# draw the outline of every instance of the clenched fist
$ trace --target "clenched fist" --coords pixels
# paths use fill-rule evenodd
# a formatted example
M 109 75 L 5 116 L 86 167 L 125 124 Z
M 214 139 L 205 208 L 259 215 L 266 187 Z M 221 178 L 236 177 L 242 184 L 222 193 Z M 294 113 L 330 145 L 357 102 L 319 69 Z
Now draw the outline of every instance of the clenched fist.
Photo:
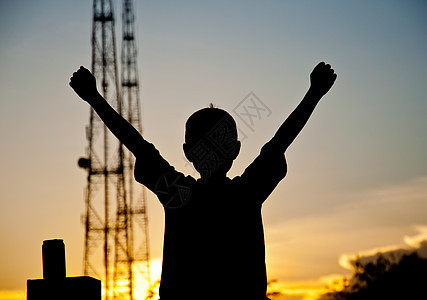
M 78 95 L 85 101 L 89 101 L 98 95 L 96 84 L 96 80 L 89 70 L 81 66 L 76 72 L 75 71 L 70 79 L 69 84 Z
M 311 81 L 311 85 L 310 89 L 315 92 L 320 94 L 322 96 L 326 94 L 330 89 L 333 85 L 338 75 L 334 73 L 334 71 L 329 64 L 325 64 L 324 62 L 320 62 L 313 70 L 310 76 Z

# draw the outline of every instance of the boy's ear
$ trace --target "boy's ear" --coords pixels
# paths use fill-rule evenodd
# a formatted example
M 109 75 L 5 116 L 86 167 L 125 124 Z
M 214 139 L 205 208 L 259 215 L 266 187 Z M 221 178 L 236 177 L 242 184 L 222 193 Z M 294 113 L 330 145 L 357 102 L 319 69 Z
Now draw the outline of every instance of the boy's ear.
M 235 160 L 237 157 L 240 151 L 241 147 L 241 142 L 238 140 L 237 139 L 235 148 L 231 156 L 232 160 Z
M 189 145 L 185 143 L 183 145 L 183 149 L 185 156 L 187 159 L 188 160 L 191 162 L 192 162 L 191 158 L 188 154 L 190 150 L 189 147 Z

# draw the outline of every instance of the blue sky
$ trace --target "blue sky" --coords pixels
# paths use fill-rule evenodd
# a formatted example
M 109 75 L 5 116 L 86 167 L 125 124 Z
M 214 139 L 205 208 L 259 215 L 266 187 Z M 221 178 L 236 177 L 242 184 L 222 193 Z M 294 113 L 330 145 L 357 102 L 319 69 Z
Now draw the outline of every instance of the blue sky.
M 255 93 L 272 112 L 270 116 L 258 120 L 252 132 L 234 115 L 241 130 L 246 134 L 241 153 L 229 175 L 239 175 L 302 98 L 309 85 L 309 73 L 317 62 L 324 60 L 331 64 L 339 75 L 336 84 L 320 103 L 309 123 L 286 154 L 289 167 L 287 178 L 279 185 L 263 208 L 267 248 L 267 262 L 270 276 L 287 282 L 314 281 L 325 275 L 349 272 L 338 265 L 339 255 L 396 245 L 404 246 L 403 237 L 420 234 L 419 226 L 427 225 L 423 213 L 427 207 L 427 134 L 427 100 L 424 92 L 427 75 L 427 4 L 423 1 L 179 1 L 136 1 L 136 10 L 143 125 L 146 138 L 155 144 L 165 158 L 178 169 L 187 174 L 194 172 L 185 162 L 182 150 L 185 120 L 195 111 L 211 102 L 231 112 L 249 92 Z M 84 154 L 86 144 L 84 129 L 88 122 L 89 108 L 68 88 L 68 78 L 81 65 L 90 66 L 91 1 L 21 1 L 0 1 L 0 108 L 1 166 L 0 237 L 2 241 L 0 260 L 0 290 L 25 290 L 25 279 L 41 277 L 40 254 L 42 239 L 61 237 L 66 241 L 69 276 L 82 273 L 83 230 L 79 217 L 84 211 L 83 192 L 86 174 L 76 166 L 76 159 Z M 163 221 L 162 208 L 153 195 L 148 193 L 152 258 L 161 259 Z M 118 25 L 117 40 L 121 39 Z

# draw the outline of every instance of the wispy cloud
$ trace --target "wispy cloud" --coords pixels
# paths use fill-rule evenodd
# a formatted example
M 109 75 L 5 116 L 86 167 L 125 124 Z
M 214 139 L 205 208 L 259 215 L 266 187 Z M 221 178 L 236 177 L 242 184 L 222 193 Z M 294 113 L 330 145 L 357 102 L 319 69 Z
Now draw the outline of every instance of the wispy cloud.
M 360 258 L 364 260 L 373 260 L 380 255 L 398 256 L 405 254 L 415 251 L 420 255 L 427 258 L 427 226 L 415 226 L 415 229 L 418 230 L 418 234 L 411 236 L 407 235 L 403 237 L 404 243 L 405 241 L 405 246 L 397 245 L 392 245 L 361 251 L 355 254 L 343 254 L 340 256 L 339 263 L 343 268 L 351 270 L 353 269 L 352 265 L 357 258 Z
M 420 176 L 406 181 L 391 185 L 387 185 L 359 193 L 355 195 L 347 195 L 348 200 L 353 200 L 351 201 L 345 201 L 345 204 L 336 207 L 337 210 L 351 210 L 364 209 L 381 205 L 406 204 L 413 202 L 423 201 L 424 203 L 427 199 L 427 176 Z
M 416 248 L 422 248 L 422 247 L 425 243 L 427 240 L 427 226 L 417 225 L 419 226 L 415 226 L 415 227 L 418 232 L 418 234 L 414 236 L 405 236 L 404 239 L 405 243 L 411 247 Z
M 416 249 L 427 256 L 427 244 L 422 243 L 427 239 L 427 226 L 425 215 L 427 208 L 427 177 L 424 176 L 396 184 L 362 192 L 357 194 L 349 195 L 340 195 L 343 199 L 342 204 L 325 213 L 286 220 L 266 227 L 267 263 L 270 278 L 278 278 L 284 294 L 304 295 L 305 299 L 314 299 L 312 295 L 316 295 L 326 288 L 325 279 L 330 277 L 324 274 L 334 274 L 329 281 L 345 276 L 350 276 L 352 272 L 351 263 L 357 256 L 371 257 L 379 253 L 407 252 Z
M 417 251 L 420 256 L 427 257 L 427 226 L 416 226 L 418 233 L 412 236 L 408 235 L 403 237 L 403 241 L 404 239 L 407 246 L 403 247 L 399 245 L 391 245 L 360 251 L 354 254 L 342 254 L 340 257 L 339 262 L 342 267 L 349 270 L 353 270 L 352 264 L 357 258 L 363 261 L 373 261 L 380 255 L 384 255 L 393 258 L 400 258 L 402 255 Z M 283 296 L 274 299 L 281 300 L 292 299 L 315 300 L 329 291 L 328 287 L 333 287 L 338 290 L 342 287 L 344 276 L 341 274 L 332 274 L 325 276 L 323 276 L 315 280 L 289 282 L 285 281 L 278 281 L 274 283 L 273 287 L 275 291 L 280 291 Z

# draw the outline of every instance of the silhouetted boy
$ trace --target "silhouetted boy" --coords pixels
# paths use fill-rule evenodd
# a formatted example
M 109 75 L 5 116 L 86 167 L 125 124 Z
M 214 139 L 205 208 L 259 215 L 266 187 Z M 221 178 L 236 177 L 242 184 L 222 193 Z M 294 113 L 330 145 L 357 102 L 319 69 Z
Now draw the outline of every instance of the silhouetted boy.
M 231 179 L 226 176 L 240 150 L 235 120 L 224 110 L 211 107 L 202 109 L 191 115 L 186 124 L 184 152 L 201 176 L 198 180 L 177 171 L 164 159 L 152 144 L 148 142 L 123 118 L 111 107 L 97 91 L 95 78 L 88 70 L 82 67 L 72 75 L 70 85 L 81 98 L 89 103 L 112 132 L 136 157 L 135 174 L 136 180 L 155 193 L 163 205 L 165 213 L 165 226 L 162 273 L 160 288 L 161 300 L 208 299 L 249 299 L 260 300 L 266 298 L 266 283 L 265 250 L 261 208 L 263 203 L 281 180 L 286 176 L 287 168 L 284 153 L 305 125 L 318 102 L 331 88 L 336 78 L 332 67 L 322 62 L 316 66 L 311 74 L 311 85 L 303 100 L 281 126 L 272 139 L 263 146 L 258 156 L 245 170 L 242 175 Z

